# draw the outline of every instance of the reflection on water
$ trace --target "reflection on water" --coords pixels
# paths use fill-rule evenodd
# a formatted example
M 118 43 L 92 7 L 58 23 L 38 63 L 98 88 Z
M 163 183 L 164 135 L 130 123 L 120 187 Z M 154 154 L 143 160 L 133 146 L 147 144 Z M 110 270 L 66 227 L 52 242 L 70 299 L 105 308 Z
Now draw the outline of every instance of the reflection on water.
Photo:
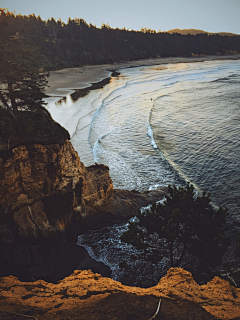
M 239 61 L 212 61 L 196 63 L 182 63 L 163 66 L 143 67 L 121 70 L 126 77 L 121 79 L 122 85 L 115 90 L 109 90 L 108 95 L 102 102 L 101 108 L 94 115 L 89 135 L 89 139 L 94 155 L 95 161 L 109 166 L 115 188 L 145 190 L 158 186 L 176 183 L 181 185 L 184 180 L 190 181 L 200 190 L 210 191 L 216 204 L 228 207 L 231 213 L 238 216 L 240 210 L 238 193 L 240 189 L 239 158 L 240 146 L 238 137 L 240 132 L 239 121 L 239 94 L 240 65 Z
M 93 150 L 95 162 L 107 164 L 110 168 L 110 172 L 115 188 L 146 190 L 169 184 L 184 184 L 187 180 L 194 184 L 199 191 L 205 190 L 212 193 L 213 204 L 226 206 L 229 210 L 230 216 L 228 223 L 232 235 L 238 230 L 240 213 L 239 191 L 240 187 L 240 143 L 239 139 L 240 129 L 240 94 L 239 90 L 240 70 L 240 61 L 216 61 L 202 63 L 171 65 L 160 69 L 153 67 L 128 69 L 123 72 L 127 77 L 117 89 L 109 90 L 99 109 L 94 115 L 89 135 L 89 140 Z M 113 279 L 132 285 L 145 284 L 155 284 L 164 275 L 169 266 L 166 260 L 162 260 L 156 265 L 147 263 L 144 259 L 144 253 L 120 241 L 120 235 L 126 230 L 126 225 L 102 229 L 79 237 L 79 244 L 84 246 L 93 258 L 103 262 L 111 268 Z
M 186 180 L 194 184 L 199 191 L 211 192 L 214 203 L 228 208 L 230 215 L 229 224 L 232 229 L 239 227 L 240 207 L 239 191 L 240 187 L 240 142 L 239 138 L 240 130 L 240 93 L 239 89 L 240 75 L 240 61 L 211 61 L 207 62 L 166 65 L 162 67 L 141 67 L 121 69 L 123 76 L 118 79 L 114 79 L 101 90 L 92 91 L 74 104 L 69 96 L 62 105 L 53 106 L 57 116 L 71 133 L 72 141 L 81 158 L 86 149 L 83 141 L 89 141 L 89 149 L 93 154 L 94 158 L 93 162 L 102 163 L 109 166 L 112 180 L 115 188 L 132 189 L 143 191 L 171 184 L 184 184 Z M 85 246 L 93 257 L 109 265 L 114 272 L 115 279 L 122 279 L 122 275 L 117 265 L 121 260 L 121 253 L 131 261 L 133 268 L 139 268 L 131 260 L 132 249 L 119 243 L 119 235 L 122 229 L 118 230 L 114 227 L 82 237 L 79 243 Z M 148 275 L 156 271 L 145 266 Z M 164 273 L 164 263 L 156 267 Z M 86 124 L 91 122 L 90 131 Z

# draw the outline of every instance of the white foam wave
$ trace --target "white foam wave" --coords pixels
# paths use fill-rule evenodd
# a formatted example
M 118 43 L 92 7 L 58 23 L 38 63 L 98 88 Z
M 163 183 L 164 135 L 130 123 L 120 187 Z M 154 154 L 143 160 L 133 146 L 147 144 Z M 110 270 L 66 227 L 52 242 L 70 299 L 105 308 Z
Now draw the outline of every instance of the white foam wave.
M 110 267 L 112 273 L 111 278 L 117 281 L 126 282 L 130 285 L 134 285 L 138 282 L 145 286 L 151 286 L 157 283 L 160 277 L 164 275 L 169 267 L 169 264 L 166 259 L 162 259 L 159 263 L 155 264 L 145 261 L 144 260 L 143 250 L 139 250 L 129 244 L 122 242 L 120 238 L 123 233 L 128 229 L 128 223 L 120 225 L 115 225 L 111 227 L 107 227 L 100 230 L 79 236 L 77 244 L 83 246 L 94 260 L 101 262 Z M 127 270 L 131 270 L 131 274 L 126 274 Z
M 126 189 L 126 185 L 129 190 L 137 189 L 141 187 L 142 183 L 141 179 L 129 165 L 122 156 L 117 153 L 110 150 L 105 150 L 102 142 L 104 141 L 101 139 L 109 135 L 107 134 L 95 141 L 93 149 L 94 161 L 99 164 L 106 164 L 109 168 L 111 178 L 115 181 L 119 181 L 119 185 L 114 185 L 115 188 L 121 188 Z
M 148 135 L 151 139 L 151 144 L 154 149 L 158 149 L 158 148 L 153 136 L 153 132 L 151 127 L 149 123 L 148 128 L 148 132 L 147 133 Z

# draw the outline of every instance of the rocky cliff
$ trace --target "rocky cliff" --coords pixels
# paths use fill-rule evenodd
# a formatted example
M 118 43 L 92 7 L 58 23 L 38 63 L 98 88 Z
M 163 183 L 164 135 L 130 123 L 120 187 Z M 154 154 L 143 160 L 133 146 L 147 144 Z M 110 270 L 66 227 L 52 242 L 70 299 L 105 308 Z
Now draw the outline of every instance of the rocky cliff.
M 12 150 L 13 155 L 6 160 L 0 159 L 0 255 L 1 259 L 0 266 L 0 275 L 14 274 L 25 280 L 41 278 L 56 281 L 70 273 L 86 253 L 80 248 L 75 245 L 77 235 L 90 229 L 94 229 L 126 219 L 135 214 L 140 207 L 159 199 L 165 194 L 164 190 L 142 193 L 131 191 L 114 190 L 108 167 L 98 164 L 86 168 L 77 155 L 70 142 L 66 140 L 64 144 L 52 144 L 48 145 L 34 144 L 20 146 Z M 57 272 L 59 263 L 65 265 L 62 271 Z M 73 248 L 70 243 L 76 248 L 69 254 Z M 63 243 L 59 248 L 59 242 Z
M 106 266 L 91 260 L 84 249 L 75 244 L 77 235 L 90 229 L 98 228 L 127 219 L 135 214 L 139 208 L 162 198 L 165 194 L 165 189 L 142 193 L 134 191 L 114 190 L 108 168 L 102 164 L 85 168 L 68 139 L 63 144 L 42 145 L 38 144 L 31 144 L 14 148 L 12 156 L 0 160 L 0 276 L 8 276 L 0 279 L 0 319 L 23 319 L 28 318 L 47 319 L 149 319 L 155 313 L 160 296 L 162 301 L 159 315 L 154 319 L 240 319 L 240 290 L 230 286 L 228 282 L 217 278 L 205 285 L 199 286 L 193 279 L 190 273 L 181 269 L 170 269 L 167 276 L 161 279 L 158 285 L 152 288 L 145 289 L 128 287 L 89 271 L 76 270 L 72 275 L 62 280 L 66 275 L 70 275 L 79 264 L 87 268 L 90 262 L 92 270 L 110 278 L 110 270 Z M 21 282 L 15 276 L 24 281 L 42 279 L 52 282 L 60 281 L 54 284 L 40 280 L 33 282 Z
M 145 289 L 125 286 L 111 279 L 102 277 L 89 271 L 76 270 L 73 274 L 56 284 L 52 284 L 41 280 L 30 283 L 25 283 L 12 276 L 0 279 L 0 319 L 23 319 L 28 318 L 39 319 L 56 319 L 101 320 L 110 319 L 129 320 L 134 319 L 143 320 L 150 319 L 155 313 L 161 297 L 160 313 L 153 319 L 170 320 L 183 320 L 192 319 L 197 320 L 240 319 L 240 290 L 233 287 L 227 282 L 217 277 L 208 283 L 200 286 L 195 282 L 190 273 L 180 268 L 171 268 L 166 276 L 154 287 Z
M 57 232 L 61 232 L 65 231 L 73 215 L 74 210 L 78 212 L 80 216 L 85 216 L 97 205 L 108 198 L 110 192 L 113 188 L 112 182 L 109 176 L 109 171 L 107 167 L 103 165 L 86 168 L 80 160 L 77 154 L 70 143 L 67 139 L 64 145 L 35 145 L 23 146 L 13 149 L 13 157 L 9 158 L 5 163 L 0 163 L 0 190 L 1 194 L 0 205 L 1 219 L 0 236 L 7 242 L 12 242 L 17 239 L 22 238 L 32 239 L 33 238 L 46 238 L 50 237 Z

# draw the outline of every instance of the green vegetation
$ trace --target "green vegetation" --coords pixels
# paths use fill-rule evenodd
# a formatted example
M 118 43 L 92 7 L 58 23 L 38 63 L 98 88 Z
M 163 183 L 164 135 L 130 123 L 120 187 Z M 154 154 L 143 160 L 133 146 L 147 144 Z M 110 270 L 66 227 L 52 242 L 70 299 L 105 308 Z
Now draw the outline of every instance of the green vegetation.
M 12 155 L 11 151 L 13 148 L 24 144 L 25 145 L 34 143 L 45 144 L 52 144 L 56 143 L 63 144 L 66 139 L 70 139 L 69 132 L 54 121 L 48 111 L 44 112 L 19 111 L 14 113 L 19 121 L 15 120 L 8 111 L 0 107 L 0 158 L 5 160 Z
M 67 23 L 63 23 L 60 19 L 56 22 L 53 18 L 47 21 L 43 21 L 40 16 L 31 15 L 27 16 L 17 15 L 1 10 L 1 19 L 7 24 L 10 35 L 20 42 L 27 40 L 29 45 L 37 49 L 39 63 L 44 70 L 49 70 L 86 65 L 109 63 L 150 58 L 163 57 L 203 55 L 228 54 L 240 52 L 240 36 L 226 36 L 202 34 L 194 35 L 187 35 L 163 33 L 144 28 L 138 31 L 122 29 L 114 29 L 104 23 L 100 29 L 91 24 L 87 24 L 83 19 L 69 19 Z M 1 33 L 0 40 L 3 44 L 6 40 Z
M 168 189 L 169 194 L 163 204 L 153 204 L 148 211 L 138 213 L 136 221 L 130 223 L 127 231 L 122 235 L 121 240 L 138 248 L 147 249 L 146 252 L 149 252 L 149 259 L 154 262 L 159 261 L 164 256 L 169 258 L 170 265 L 174 267 L 186 267 L 198 276 L 212 273 L 216 267 L 220 265 L 223 255 L 226 251 L 230 243 L 230 239 L 225 233 L 226 230 L 225 225 L 227 214 L 226 210 L 221 207 L 217 210 L 212 207 L 209 195 L 195 196 L 194 187 L 188 184 L 186 188 L 182 187 L 169 186 Z
M 13 119 L 7 111 L 0 107 L 0 137 L 7 140 L 10 139 L 10 143 L 13 140 L 28 139 L 29 142 L 32 141 L 39 144 L 42 140 L 42 143 L 60 143 L 60 141 L 64 142 L 65 140 L 70 138 L 68 132 L 57 123 L 53 121 L 51 116 L 48 111 L 43 113 L 27 112 L 22 112 L 20 111 L 16 113 L 18 120 L 17 122 Z
M 0 72 L 0 156 L 4 159 L 11 155 L 11 149 L 22 144 L 35 143 L 62 143 L 69 138 L 68 132 L 59 125 L 53 121 L 49 113 L 44 107 L 45 87 L 47 83 L 46 78 L 46 74 L 39 72 L 41 61 L 41 56 L 29 37 L 31 31 L 26 24 L 26 22 L 23 18 L 20 30 L 16 33 L 16 17 L 0 9 Z M 22 29 L 29 33 L 22 35 Z
M 53 19 L 45 21 L 35 15 L 23 16 L 14 14 L 0 8 L 0 156 L 4 161 L 9 157 L 13 148 L 22 144 L 39 143 L 64 143 L 65 139 L 69 139 L 69 133 L 53 120 L 44 106 L 44 89 L 47 83 L 45 71 L 70 67 L 152 58 L 177 56 L 214 55 L 240 53 L 240 37 L 202 34 L 194 35 L 187 35 L 163 33 L 144 28 L 139 31 L 131 31 L 124 29 L 113 29 L 106 25 L 99 28 L 87 23 L 82 19 L 69 19 L 67 24 Z M 205 274 L 213 271 L 221 262 L 222 257 L 230 242 L 225 233 L 225 220 L 228 213 L 220 207 L 217 211 L 211 206 L 209 195 L 195 198 L 193 186 L 189 185 L 185 188 L 169 187 L 169 195 L 163 204 L 153 204 L 150 210 L 144 213 L 139 212 L 137 221 L 130 223 L 128 231 L 123 234 L 122 240 L 139 248 L 146 249 L 146 256 L 154 262 L 158 261 L 164 256 L 168 256 L 171 266 L 184 266 L 199 274 Z M 79 90 L 72 95 L 72 99 L 76 99 L 95 87 L 92 86 L 83 90 Z M 108 79 L 96 84 L 101 87 Z
M 39 73 L 38 54 L 36 50 L 27 38 L 14 35 L 12 29 L 12 25 L 8 23 L 7 16 L 3 10 L 0 10 L 0 49 L 1 53 L 0 58 L 0 100 L 3 106 L 8 109 L 14 118 L 16 119 L 14 112 L 20 111 L 45 112 L 43 98 L 45 97 L 44 90 L 47 83 L 45 74 Z

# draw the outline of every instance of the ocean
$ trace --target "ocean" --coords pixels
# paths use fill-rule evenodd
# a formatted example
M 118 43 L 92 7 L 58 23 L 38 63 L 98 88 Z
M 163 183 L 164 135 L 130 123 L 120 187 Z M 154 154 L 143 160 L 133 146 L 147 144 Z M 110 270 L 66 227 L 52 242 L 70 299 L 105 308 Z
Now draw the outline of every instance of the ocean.
M 168 64 L 142 67 L 136 66 L 120 69 L 121 75 L 112 79 L 109 84 L 95 94 L 93 101 L 98 107 L 97 111 L 93 114 L 88 139 L 95 161 L 109 166 L 112 180 L 115 188 L 144 191 L 153 189 L 171 184 L 183 185 L 187 182 L 192 183 L 198 192 L 210 192 L 213 205 L 226 207 L 229 213 L 228 222 L 229 228 L 235 232 L 240 231 L 240 138 L 240 60 L 225 60 L 189 63 Z M 124 224 L 80 236 L 78 240 L 79 245 L 83 245 L 92 257 L 110 266 L 113 278 L 131 285 L 140 283 L 155 284 L 169 267 L 168 261 L 162 261 L 157 265 L 148 265 L 140 258 L 142 254 L 130 246 L 121 243 L 120 236 L 128 226 Z M 126 269 L 118 267 L 122 262 L 127 263 L 133 274 L 126 277 Z M 72 135 L 72 140 L 77 146 L 78 136 L 82 131 L 76 129 Z

